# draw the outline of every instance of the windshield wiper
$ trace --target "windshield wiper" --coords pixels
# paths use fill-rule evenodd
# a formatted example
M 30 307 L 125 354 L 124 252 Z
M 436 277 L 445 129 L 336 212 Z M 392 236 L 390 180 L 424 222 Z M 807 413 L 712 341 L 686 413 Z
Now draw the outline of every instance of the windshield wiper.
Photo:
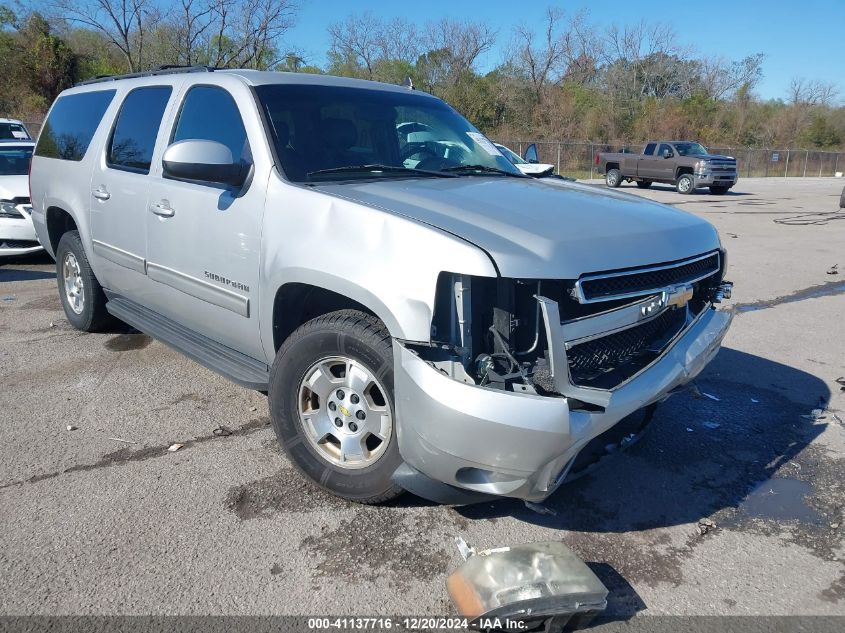
M 468 174 L 474 172 L 494 173 L 506 176 L 521 178 L 528 177 L 520 173 L 513 173 L 498 168 L 477 164 L 470 164 L 468 165 L 460 165 L 443 169 L 442 172 L 451 172 Z
M 308 177 L 356 172 L 369 173 L 384 172 L 382 173 L 420 175 L 438 177 L 455 177 L 454 175 L 444 173 L 440 171 L 426 170 L 381 164 L 363 164 L 359 165 L 345 166 L 318 170 L 307 173 Z

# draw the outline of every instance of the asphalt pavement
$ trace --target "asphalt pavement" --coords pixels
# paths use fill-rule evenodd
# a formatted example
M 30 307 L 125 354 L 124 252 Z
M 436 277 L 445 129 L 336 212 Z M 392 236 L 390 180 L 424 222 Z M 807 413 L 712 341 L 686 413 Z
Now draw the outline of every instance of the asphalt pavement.
M 845 393 L 834 380 L 845 375 L 845 221 L 836 213 L 843 179 L 744 179 L 727 195 L 680 196 L 668 187 L 623 190 L 665 202 L 714 222 L 729 253 L 729 279 L 736 283 L 733 298 L 723 306 L 737 312 L 721 353 L 690 390 L 661 404 L 648 433 L 627 451 L 611 456 L 597 471 L 560 489 L 545 505 L 551 514 L 541 514 L 511 500 L 460 508 L 442 507 L 410 497 L 386 507 L 363 507 L 327 495 L 303 480 L 280 452 L 269 424 L 266 397 L 236 386 L 159 343 L 127 328 L 100 335 L 72 330 L 60 310 L 53 261 L 43 255 L 0 265 L 0 614 L 182 614 L 297 614 L 453 614 L 444 584 L 446 575 L 461 562 L 453 539 L 459 535 L 478 549 L 539 540 L 562 540 L 586 560 L 611 591 L 608 612 L 622 618 L 653 615 L 845 615 Z M 233 432 L 220 438 L 213 431 L 223 424 Z

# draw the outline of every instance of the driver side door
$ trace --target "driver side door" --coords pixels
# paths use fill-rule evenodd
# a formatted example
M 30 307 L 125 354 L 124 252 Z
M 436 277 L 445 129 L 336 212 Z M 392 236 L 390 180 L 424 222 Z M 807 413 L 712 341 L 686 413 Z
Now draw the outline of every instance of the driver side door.
M 158 312 L 213 340 L 253 358 L 262 359 L 265 355 L 259 339 L 258 303 L 261 225 L 266 191 L 267 171 L 254 166 L 244 185 L 234 186 L 164 177 L 159 159 L 157 178 L 151 180 L 146 218 L 146 231 L 148 250 L 147 273 L 155 288 L 144 302 Z M 221 86 L 193 85 L 185 93 L 169 135 L 168 145 L 187 139 L 216 141 L 226 146 L 235 158 L 252 164 L 252 155 L 243 116 L 233 94 Z M 238 94 L 240 102 L 248 101 Z

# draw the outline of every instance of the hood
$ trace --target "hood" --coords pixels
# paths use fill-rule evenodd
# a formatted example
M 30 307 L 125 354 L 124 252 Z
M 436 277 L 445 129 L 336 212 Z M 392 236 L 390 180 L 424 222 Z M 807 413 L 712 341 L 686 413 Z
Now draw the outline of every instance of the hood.
M 504 177 L 461 177 L 452 179 L 390 180 L 318 185 L 318 191 L 407 217 L 459 236 L 485 250 L 505 277 L 574 279 L 584 273 L 639 266 L 682 259 L 718 248 L 719 240 L 715 227 L 690 214 L 640 197 L 573 182 L 562 181 L 550 184 L 541 179 L 520 179 Z M 450 270 L 450 261 L 443 261 L 443 270 Z
M 735 157 L 725 155 L 705 154 L 706 155 L 701 155 L 689 156 L 692 158 L 696 158 L 700 160 L 736 160 Z
M 0 199 L 9 200 L 22 197 L 30 198 L 28 175 L 15 175 L 13 176 L 0 176 Z

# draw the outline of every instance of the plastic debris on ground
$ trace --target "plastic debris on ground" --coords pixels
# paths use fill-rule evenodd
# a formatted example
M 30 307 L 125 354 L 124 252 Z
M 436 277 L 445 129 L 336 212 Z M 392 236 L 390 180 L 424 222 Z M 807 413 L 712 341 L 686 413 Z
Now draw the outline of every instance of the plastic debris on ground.
M 448 576 L 446 584 L 449 595 L 459 614 L 468 619 L 470 629 L 510 631 L 559 631 L 583 626 L 607 607 L 608 590 L 588 566 L 561 542 L 542 542 L 477 551 L 458 536 L 456 541 L 464 563 Z
M 701 395 L 712 400 L 717 402 L 721 401 L 720 398 L 714 395 L 705 392 L 701 392 Z
M 71 431 L 78 430 L 78 427 L 74 425 L 67 425 L 66 428 L 67 431 Z
M 136 444 L 137 442 L 116 437 L 109 437 L 108 439 L 119 442 L 129 444 Z
M 232 429 L 224 425 L 222 425 L 212 430 L 213 436 L 218 437 L 224 437 L 231 436 L 233 433 Z
M 184 447 L 184 444 L 178 443 L 174 443 L 168 448 L 168 452 L 175 452 L 179 450 Z
M 698 525 L 697 525 L 700 535 L 703 536 L 707 534 L 716 528 L 716 524 L 711 520 L 706 518 L 699 520 Z
M 838 268 L 838 264 L 834 264 L 829 270 L 827 270 L 826 274 L 831 275 L 835 275 L 839 274 Z
M 721 424 L 719 423 L 714 422 L 710 421 L 706 421 L 702 423 L 704 427 L 714 430 L 720 428 Z

